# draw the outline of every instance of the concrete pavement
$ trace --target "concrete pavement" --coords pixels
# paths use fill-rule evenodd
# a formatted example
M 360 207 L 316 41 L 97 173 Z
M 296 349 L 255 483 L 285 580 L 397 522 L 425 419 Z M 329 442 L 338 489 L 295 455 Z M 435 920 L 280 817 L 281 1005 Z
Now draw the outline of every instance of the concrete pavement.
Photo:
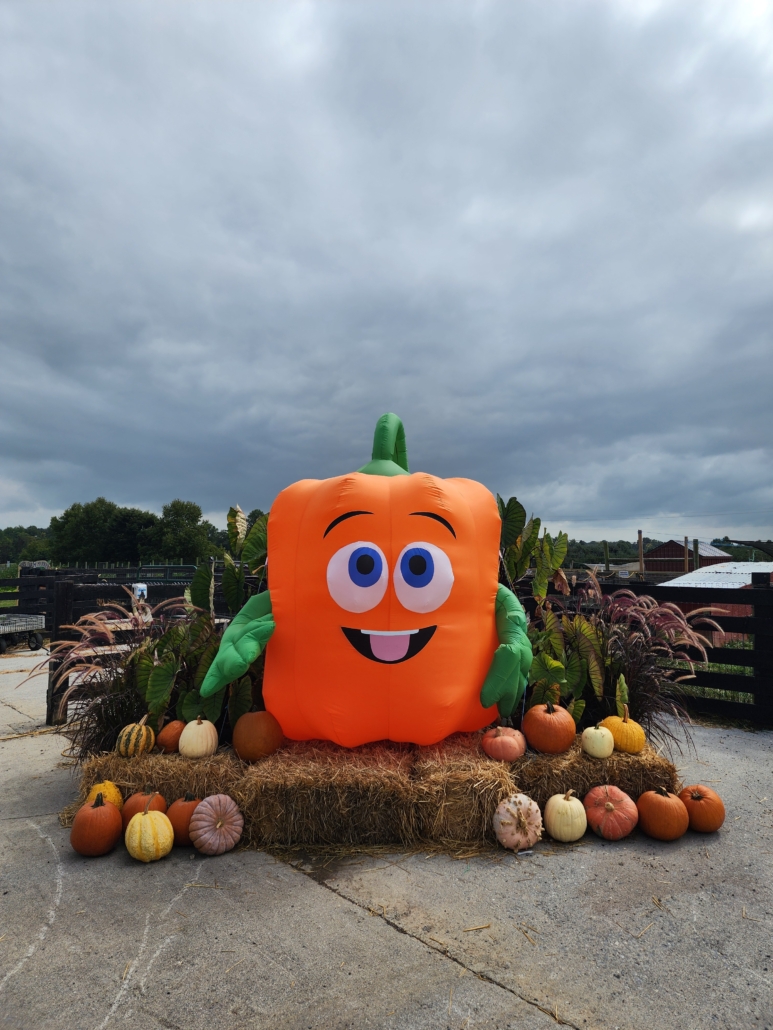
M 97 1030 L 127 1025 L 137 1028 L 410 1028 L 547 1028 L 562 1024 L 584 1028 L 773 1029 L 773 734 L 696 727 L 697 757 L 683 764 L 685 782 L 711 782 L 725 798 L 729 817 L 721 833 L 662 845 L 639 835 L 614 845 L 586 836 L 578 847 L 544 844 L 519 859 L 504 852 L 467 861 L 421 855 L 303 862 L 296 868 L 258 852 L 243 851 L 208 860 L 183 848 L 149 867 L 133 862 L 122 847 L 104 859 L 83 860 L 72 852 L 56 814 L 74 795 L 72 772 L 60 755 L 65 742 L 58 734 L 24 737 L 0 743 L 0 1028 Z M 0 736 L 41 726 L 45 716 L 45 677 L 14 690 L 25 671 L 42 656 L 15 652 L 0 658 Z

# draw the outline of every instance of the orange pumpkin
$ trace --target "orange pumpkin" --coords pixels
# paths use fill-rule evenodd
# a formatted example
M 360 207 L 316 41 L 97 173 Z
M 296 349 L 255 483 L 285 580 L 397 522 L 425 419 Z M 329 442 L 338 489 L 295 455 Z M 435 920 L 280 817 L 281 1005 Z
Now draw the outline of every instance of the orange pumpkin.
M 84 856 L 100 856 L 110 852 L 122 835 L 123 829 L 120 810 L 109 801 L 105 801 L 100 791 L 92 803 L 85 803 L 77 812 L 72 826 L 70 841 L 74 850 Z
M 638 822 L 639 816 L 637 806 L 628 795 L 614 785 L 602 785 L 593 788 L 587 793 L 583 801 L 588 822 L 592 830 L 604 839 L 616 841 L 630 834 Z
M 711 789 L 702 785 L 692 785 L 684 788 L 680 793 L 679 797 L 687 809 L 690 829 L 700 832 L 714 832 L 722 826 L 725 818 L 725 807 L 719 795 Z
M 573 718 L 565 708 L 548 703 L 535 705 L 527 710 L 522 721 L 522 730 L 528 742 L 534 749 L 543 753 L 554 754 L 567 752 L 576 738 L 576 725 Z
M 187 846 L 192 844 L 189 833 L 190 818 L 201 801 L 189 792 L 184 797 L 177 800 L 170 806 L 166 814 L 173 828 L 175 846 Z
M 186 725 L 185 720 L 172 720 L 163 727 L 156 739 L 156 744 L 163 753 L 173 753 L 179 751 L 179 739 Z
M 232 746 L 237 755 L 244 761 L 252 763 L 273 753 L 282 745 L 284 738 L 281 727 L 274 716 L 266 711 L 245 713 L 237 721 L 233 729 Z
M 523 756 L 526 750 L 526 739 L 522 732 L 509 727 L 498 726 L 487 731 L 480 742 L 485 753 L 491 758 L 503 761 L 512 762 Z
M 267 650 L 263 691 L 265 705 L 291 740 L 327 739 L 347 747 L 384 739 L 430 745 L 455 732 L 480 730 L 497 716 L 496 707 L 483 708 L 479 695 L 498 642 L 495 617 L 501 523 L 495 498 L 482 484 L 466 479 L 441 479 L 425 473 L 408 474 L 403 426 L 395 416 L 383 416 L 377 428 L 372 461 L 360 471 L 325 480 L 301 480 L 282 491 L 272 506 L 268 523 L 268 560 L 272 609 L 276 627 Z
M 648 835 L 661 841 L 673 841 L 684 835 L 689 825 L 689 817 L 686 806 L 678 796 L 669 792 L 663 786 L 653 790 L 645 792 L 637 800 L 637 807 L 639 814 L 639 826 Z
M 149 811 L 159 811 L 166 814 L 167 809 L 167 805 L 165 800 L 159 792 L 149 793 L 139 792 L 130 796 L 125 802 L 121 813 L 124 831 L 126 830 L 131 819 L 135 814 L 143 812 L 150 798 Z

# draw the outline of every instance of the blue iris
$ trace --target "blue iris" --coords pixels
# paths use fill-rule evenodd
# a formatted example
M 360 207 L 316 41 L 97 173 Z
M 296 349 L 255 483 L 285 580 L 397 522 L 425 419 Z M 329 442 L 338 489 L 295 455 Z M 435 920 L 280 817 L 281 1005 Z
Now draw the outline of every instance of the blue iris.
M 434 562 L 432 556 L 428 550 L 421 547 L 414 547 L 406 551 L 402 556 L 400 566 L 402 575 L 406 584 L 414 588 L 421 588 L 426 586 L 432 581 L 434 574 Z
M 355 549 L 349 557 L 348 568 L 349 577 L 356 586 L 364 588 L 370 587 L 379 581 L 382 573 L 382 560 L 380 554 L 373 548 L 365 546 Z

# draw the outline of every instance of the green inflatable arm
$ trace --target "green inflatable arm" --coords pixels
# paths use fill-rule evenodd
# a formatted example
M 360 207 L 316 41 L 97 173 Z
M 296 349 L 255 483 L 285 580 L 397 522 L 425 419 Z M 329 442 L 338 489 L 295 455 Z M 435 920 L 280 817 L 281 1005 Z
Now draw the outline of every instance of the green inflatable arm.
M 501 717 L 507 717 L 512 713 L 524 693 L 533 656 L 531 644 L 528 638 L 526 615 L 518 598 L 505 586 L 499 585 L 496 598 L 495 611 L 497 631 L 500 644 L 495 652 L 480 694 L 481 703 L 485 708 L 497 703 Z
M 275 628 L 269 591 L 265 591 L 250 598 L 228 626 L 223 636 L 219 650 L 199 690 L 203 697 L 211 696 L 228 684 L 242 677 L 264 649 Z

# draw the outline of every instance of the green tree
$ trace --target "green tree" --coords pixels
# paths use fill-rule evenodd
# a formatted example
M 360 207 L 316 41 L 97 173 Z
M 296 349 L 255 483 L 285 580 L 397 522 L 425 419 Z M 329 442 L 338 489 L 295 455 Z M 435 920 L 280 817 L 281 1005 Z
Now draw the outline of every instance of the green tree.
M 200 506 L 194 502 L 176 499 L 163 507 L 162 514 L 154 534 L 157 549 L 153 557 L 174 561 L 180 559 L 188 565 L 210 553 L 210 546 L 205 525 L 202 521 L 202 511 Z
M 64 511 L 61 516 L 52 518 L 49 529 L 51 545 L 51 558 L 58 562 L 110 562 L 137 563 L 140 559 L 140 543 L 143 535 L 155 527 L 159 520 L 155 514 L 133 508 L 123 508 L 101 496 L 92 502 L 74 504 Z

